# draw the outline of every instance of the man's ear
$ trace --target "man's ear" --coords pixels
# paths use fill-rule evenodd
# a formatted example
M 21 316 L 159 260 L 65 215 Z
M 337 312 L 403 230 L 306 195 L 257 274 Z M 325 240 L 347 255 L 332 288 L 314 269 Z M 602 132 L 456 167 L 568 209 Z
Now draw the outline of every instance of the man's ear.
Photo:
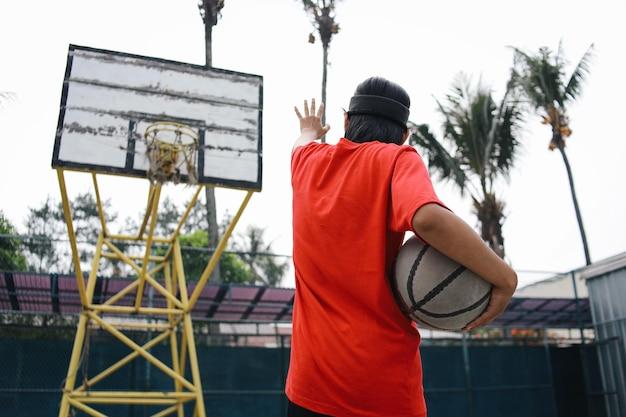
M 348 112 L 345 112 L 344 110 L 344 132 L 347 131 L 349 124 L 349 117 Z

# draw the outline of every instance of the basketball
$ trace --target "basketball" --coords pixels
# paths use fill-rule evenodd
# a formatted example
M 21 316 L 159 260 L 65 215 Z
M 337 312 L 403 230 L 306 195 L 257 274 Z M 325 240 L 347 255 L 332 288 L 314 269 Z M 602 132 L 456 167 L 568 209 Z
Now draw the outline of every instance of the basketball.
M 474 273 L 436 250 L 416 237 L 411 237 L 401 248 L 395 264 L 395 274 L 392 280 L 394 293 L 403 312 L 420 325 L 431 329 L 455 331 L 461 330 L 483 312 L 488 304 L 491 292 L 491 284 Z

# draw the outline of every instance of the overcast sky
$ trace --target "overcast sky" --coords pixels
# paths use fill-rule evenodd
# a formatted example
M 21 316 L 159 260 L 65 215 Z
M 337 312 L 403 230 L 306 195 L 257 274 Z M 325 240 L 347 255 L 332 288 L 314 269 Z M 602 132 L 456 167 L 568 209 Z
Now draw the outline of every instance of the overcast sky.
M 357 83 L 370 76 L 379 74 L 403 85 L 412 97 L 411 121 L 430 124 L 438 134 L 441 121 L 433 97 L 443 98 L 458 72 L 464 72 L 492 87 L 496 96 L 500 97 L 513 58 L 508 44 L 533 51 L 542 46 L 556 47 L 562 38 L 567 57 L 574 64 L 593 41 L 597 52 L 580 102 L 570 108 L 572 133 L 567 149 L 573 169 L 593 261 L 626 251 L 626 188 L 626 146 L 622 100 L 626 95 L 625 71 L 626 1 L 577 2 L 573 1 L 452 1 L 422 2 L 394 0 L 344 0 L 336 10 L 341 30 L 331 44 L 327 112 L 331 130 L 328 142 L 335 143 L 342 134 L 342 107 L 346 107 Z M 203 26 L 194 0 L 72 1 L 0 2 L 0 91 L 14 91 L 16 98 L 0 107 L 0 208 L 22 231 L 27 208 L 38 204 L 48 195 L 58 197 L 58 185 L 50 165 L 68 45 L 72 43 L 199 64 L 204 64 Z M 213 64 L 217 67 L 258 74 L 264 76 L 264 153 L 263 192 L 255 195 L 241 222 L 267 227 L 267 237 L 275 242 L 276 252 L 291 254 L 291 199 L 289 165 L 291 145 L 299 130 L 291 108 L 306 98 L 320 95 L 322 45 L 306 43 L 312 27 L 298 0 L 227 0 L 221 21 L 214 30 Z M 547 151 L 551 131 L 531 115 L 522 136 L 523 149 L 510 181 L 499 186 L 499 193 L 506 202 L 505 244 L 508 259 L 517 270 L 567 271 L 585 263 L 563 163 L 559 153 Z M 145 204 L 146 180 L 104 180 L 102 192 L 122 215 L 135 217 Z M 468 200 L 461 199 L 454 188 L 435 181 L 439 197 L 470 224 L 475 225 Z M 218 211 L 235 211 L 243 193 L 227 191 L 218 193 Z M 89 177 L 84 175 L 70 175 L 69 191 L 72 195 L 87 188 Z M 170 186 L 165 192 L 182 202 L 192 190 L 176 190 Z M 522 285 L 547 275 L 520 273 Z M 283 284 L 293 286 L 292 275 Z

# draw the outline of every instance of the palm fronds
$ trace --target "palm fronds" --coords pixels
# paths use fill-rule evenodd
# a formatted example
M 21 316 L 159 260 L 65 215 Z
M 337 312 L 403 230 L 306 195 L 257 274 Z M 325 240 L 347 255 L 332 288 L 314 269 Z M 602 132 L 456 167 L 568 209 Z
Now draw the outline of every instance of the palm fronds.
M 574 69 L 566 86 L 564 92 L 565 97 L 570 101 L 574 101 L 580 94 L 582 89 L 582 85 L 590 71 L 590 65 L 593 54 L 594 45 L 592 43 Z
M 459 188 L 463 195 L 465 191 L 466 181 L 466 177 L 465 173 L 456 160 L 436 138 L 427 124 L 423 124 L 417 125 L 409 122 L 409 128 L 411 132 L 409 140 L 410 145 L 415 146 L 423 150 L 428 162 L 429 172 L 437 175 L 440 179 L 453 181 Z

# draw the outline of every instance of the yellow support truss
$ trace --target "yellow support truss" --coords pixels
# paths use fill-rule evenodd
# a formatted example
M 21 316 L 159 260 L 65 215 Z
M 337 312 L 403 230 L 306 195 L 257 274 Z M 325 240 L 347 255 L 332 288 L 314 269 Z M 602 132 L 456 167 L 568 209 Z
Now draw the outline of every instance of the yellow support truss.
M 111 235 L 108 230 L 96 173 L 91 172 L 101 227 L 87 280 L 83 277 L 71 210 L 63 169 L 57 169 L 57 173 L 66 223 L 72 252 L 72 258 L 82 307 L 64 386 L 58 417 L 68 417 L 72 409 L 90 416 L 107 416 L 94 408 L 100 405 L 151 405 L 164 407 L 152 417 L 185 416 L 184 403 L 193 402 L 193 416 L 206 417 L 200 374 L 192 324 L 191 312 L 218 261 L 235 227 L 254 191 L 248 190 L 237 212 L 226 229 L 192 293 L 188 295 L 179 239 L 179 234 L 205 185 L 198 185 L 172 236 L 154 236 L 161 191 L 161 185 L 151 183 L 148 194 L 146 212 L 136 235 Z M 172 391 L 145 392 L 96 390 L 97 384 L 140 357 L 144 359 L 172 379 Z M 84 359 L 87 331 L 93 327 L 102 329 L 131 350 L 129 354 L 93 376 L 84 375 L 83 383 L 77 385 L 76 378 Z M 102 260 L 116 260 L 128 265 L 137 275 L 126 287 L 108 299 L 98 303 L 94 302 L 94 293 L 100 265 Z M 144 290 L 150 286 L 166 300 L 166 307 L 145 306 Z M 123 333 L 126 329 L 149 331 L 154 337 L 141 346 Z M 126 255 L 119 242 L 144 243 L 145 249 L 142 255 Z M 149 352 L 153 347 L 166 342 L 170 348 L 170 360 L 163 361 Z M 164 255 L 154 253 L 154 243 L 169 246 Z M 134 297 L 132 305 L 120 304 L 126 297 Z

